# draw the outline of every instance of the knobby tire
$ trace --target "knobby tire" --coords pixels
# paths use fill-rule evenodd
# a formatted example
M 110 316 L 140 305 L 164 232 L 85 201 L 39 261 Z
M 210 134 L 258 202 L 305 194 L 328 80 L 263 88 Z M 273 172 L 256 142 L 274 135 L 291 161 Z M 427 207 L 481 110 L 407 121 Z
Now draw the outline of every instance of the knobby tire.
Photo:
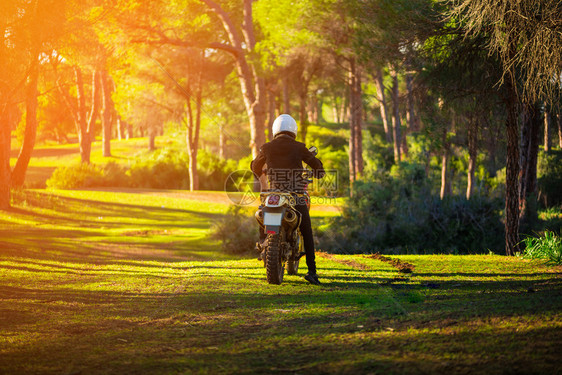
M 266 266 L 267 280 L 269 284 L 273 284 L 280 285 L 283 280 L 284 269 L 283 264 L 281 257 L 280 240 L 280 234 L 269 234 L 267 238 Z
M 287 262 L 287 273 L 290 275 L 296 275 L 298 274 L 299 262 L 300 261 L 299 256 L 300 252 L 302 252 L 303 246 L 303 242 L 302 237 L 299 230 L 298 232 L 297 230 L 297 239 L 298 243 L 296 253 L 294 250 L 293 252 L 294 256 L 291 257 Z

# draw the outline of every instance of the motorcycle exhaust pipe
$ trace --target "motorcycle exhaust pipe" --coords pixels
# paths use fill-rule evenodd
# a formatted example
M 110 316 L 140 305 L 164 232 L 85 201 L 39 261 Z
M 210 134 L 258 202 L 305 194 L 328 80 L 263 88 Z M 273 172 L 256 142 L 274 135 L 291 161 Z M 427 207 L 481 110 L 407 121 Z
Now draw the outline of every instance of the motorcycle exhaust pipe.
M 298 215 L 292 210 L 287 210 L 284 218 L 289 225 L 293 226 L 296 222 L 298 218 Z
M 259 224 L 263 226 L 263 222 L 264 218 L 263 210 L 257 210 L 255 213 L 255 217 Z

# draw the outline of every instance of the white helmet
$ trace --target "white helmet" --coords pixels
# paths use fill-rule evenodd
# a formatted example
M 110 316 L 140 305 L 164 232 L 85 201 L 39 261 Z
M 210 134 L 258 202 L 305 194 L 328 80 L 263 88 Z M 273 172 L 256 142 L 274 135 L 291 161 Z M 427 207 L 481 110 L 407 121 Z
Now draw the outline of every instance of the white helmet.
M 297 124 L 295 120 L 291 116 L 287 114 L 283 114 L 278 117 L 274 120 L 272 127 L 273 137 L 274 137 L 281 132 L 288 132 L 293 133 L 296 139 L 297 133 Z

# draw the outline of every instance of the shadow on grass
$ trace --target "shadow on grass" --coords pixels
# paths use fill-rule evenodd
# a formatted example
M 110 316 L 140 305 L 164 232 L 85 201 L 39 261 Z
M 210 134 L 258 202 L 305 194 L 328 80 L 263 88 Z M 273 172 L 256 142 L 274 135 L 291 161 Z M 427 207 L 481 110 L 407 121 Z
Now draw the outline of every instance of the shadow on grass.
M 198 291 L 170 293 L 144 293 L 77 290 L 73 289 L 57 290 L 0 286 L 0 300 L 11 300 L 13 307 L 0 310 L 5 318 L 0 319 L 0 328 L 15 329 L 19 326 L 47 323 L 50 314 L 70 314 L 74 311 L 83 318 L 78 321 L 60 322 L 54 334 L 29 345 L 10 348 L 0 355 L 9 361 L 0 361 L 0 369 L 20 370 L 36 362 L 56 373 L 74 357 L 76 369 L 91 371 L 103 363 L 105 373 L 137 373 L 177 371 L 215 372 L 288 373 L 361 373 L 387 370 L 391 373 L 454 373 L 463 369 L 475 373 L 503 373 L 516 371 L 522 373 L 553 373 L 557 364 L 559 340 L 562 330 L 559 324 L 549 328 L 532 325 L 531 320 L 516 331 L 507 326 L 514 313 L 533 312 L 528 305 L 508 302 L 502 307 L 486 306 L 484 302 L 470 317 L 455 315 L 453 322 L 448 307 L 423 306 L 422 310 L 432 308 L 438 311 L 424 311 L 425 320 L 411 307 L 424 305 L 408 303 L 401 295 L 392 295 L 354 278 L 341 275 L 347 290 L 336 294 L 315 291 L 301 294 L 280 290 L 279 294 Z M 540 314 L 558 313 L 561 300 L 546 292 L 529 296 L 537 304 L 541 303 Z M 15 310 L 28 302 L 36 306 L 35 315 Z M 486 329 L 489 319 L 506 322 L 495 329 Z M 396 300 L 415 316 L 405 315 L 394 305 L 392 299 Z M 468 296 L 465 300 L 479 301 Z
M 17 191 L 16 196 L 17 206 L 5 212 L 9 215 L 2 218 L 1 222 L 7 230 L 0 230 L 0 254 L 5 256 L 32 257 L 72 262 L 115 263 L 115 260 L 149 260 L 160 261 L 213 260 L 213 255 L 206 256 L 202 253 L 214 251 L 217 246 L 215 242 L 206 238 L 205 233 L 221 214 L 205 213 L 192 210 L 119 203 L 109 203 L 92 200 L 61 197 L 42 192 Z
M 24 191 L 19 193 L 18 200 L 27 208 L 17 207 L 10 208 L 8 212 L 25 215 L 56 224 L 65 225 L 72 223 L 77 223 L 81 225 L 123 226 L 123 222 L 117 221 L 99 221 L 107 217 L 118 219 L 131 218 L 141 219 L 156 227 L 162 226 L 173 227 L 175 222 L 185 225 L 186 218 L 191 219 L 195 218 L 208 224 L 208 220 L 216 220 L 224 215 L 220 214 L 201 212 L 192 210 L 129 204 L 113 202 L 109 203 L 100 201 L 59 196 L 46 193 Z M 53 212 L 49 215 L 37 209 L 46 209 Z
M 559 313 L 562 303 L 562 285 L 557 274 L 527 270 L 523 273 L 499 272 L 426 272 L 403 277 L 385 265 L 370 264 L 369 269 L 360 270 L 326 261 L 327 267 L 318 264 L 323 287 L 310 286 L 302 277 L 286 277 L 283 286 L 267 286 L 262 263 L 176 264 L 192 255 L 197 257 L 204 242 L 201 238 L 183 239 L 175 235 L 168 240 L 153 236 L 134 242 L 135 235 L 124 243 L 103 227 L 131 231 L 136 224 L 90 220 L 101 213 L 124 220 L 135 215 L 146 215 L 151 220 L 169 220 L 161 227 L 207 225 L 217 214 L 201 215 L 193 211 L 125 204 L 112 204 L 80 199 L 43 197 L 43 207 L 64 212 L 60 217 L 21 206 L 13 215 L 34 220 L 37 212 L 40 225 L 62 225 L 67 229 L 51 229 L 21 224 L 14 229 L 0 231 L 0 254 L 11 257 L 0 269 L 13 276 L 0 284 L 0 328 L 6 340 L 0 343 L 0 372 L 4 373 L 316 373 L 555 373 L 562 334 Z M 158 260 L 162 264 L 147 264 L 145 260 Z M 7 225 L 18 224 L 6 219 Z

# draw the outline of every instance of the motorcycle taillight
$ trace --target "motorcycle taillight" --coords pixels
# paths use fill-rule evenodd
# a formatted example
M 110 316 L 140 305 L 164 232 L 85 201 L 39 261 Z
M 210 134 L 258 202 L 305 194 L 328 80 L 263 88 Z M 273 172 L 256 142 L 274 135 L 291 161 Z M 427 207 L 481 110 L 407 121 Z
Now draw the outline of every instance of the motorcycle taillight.
M 278 205 L 280 201 L 280 196 L 278 195 L 270 195 L 268 198 L 268 202 L 266 202 L 270 205 Z

